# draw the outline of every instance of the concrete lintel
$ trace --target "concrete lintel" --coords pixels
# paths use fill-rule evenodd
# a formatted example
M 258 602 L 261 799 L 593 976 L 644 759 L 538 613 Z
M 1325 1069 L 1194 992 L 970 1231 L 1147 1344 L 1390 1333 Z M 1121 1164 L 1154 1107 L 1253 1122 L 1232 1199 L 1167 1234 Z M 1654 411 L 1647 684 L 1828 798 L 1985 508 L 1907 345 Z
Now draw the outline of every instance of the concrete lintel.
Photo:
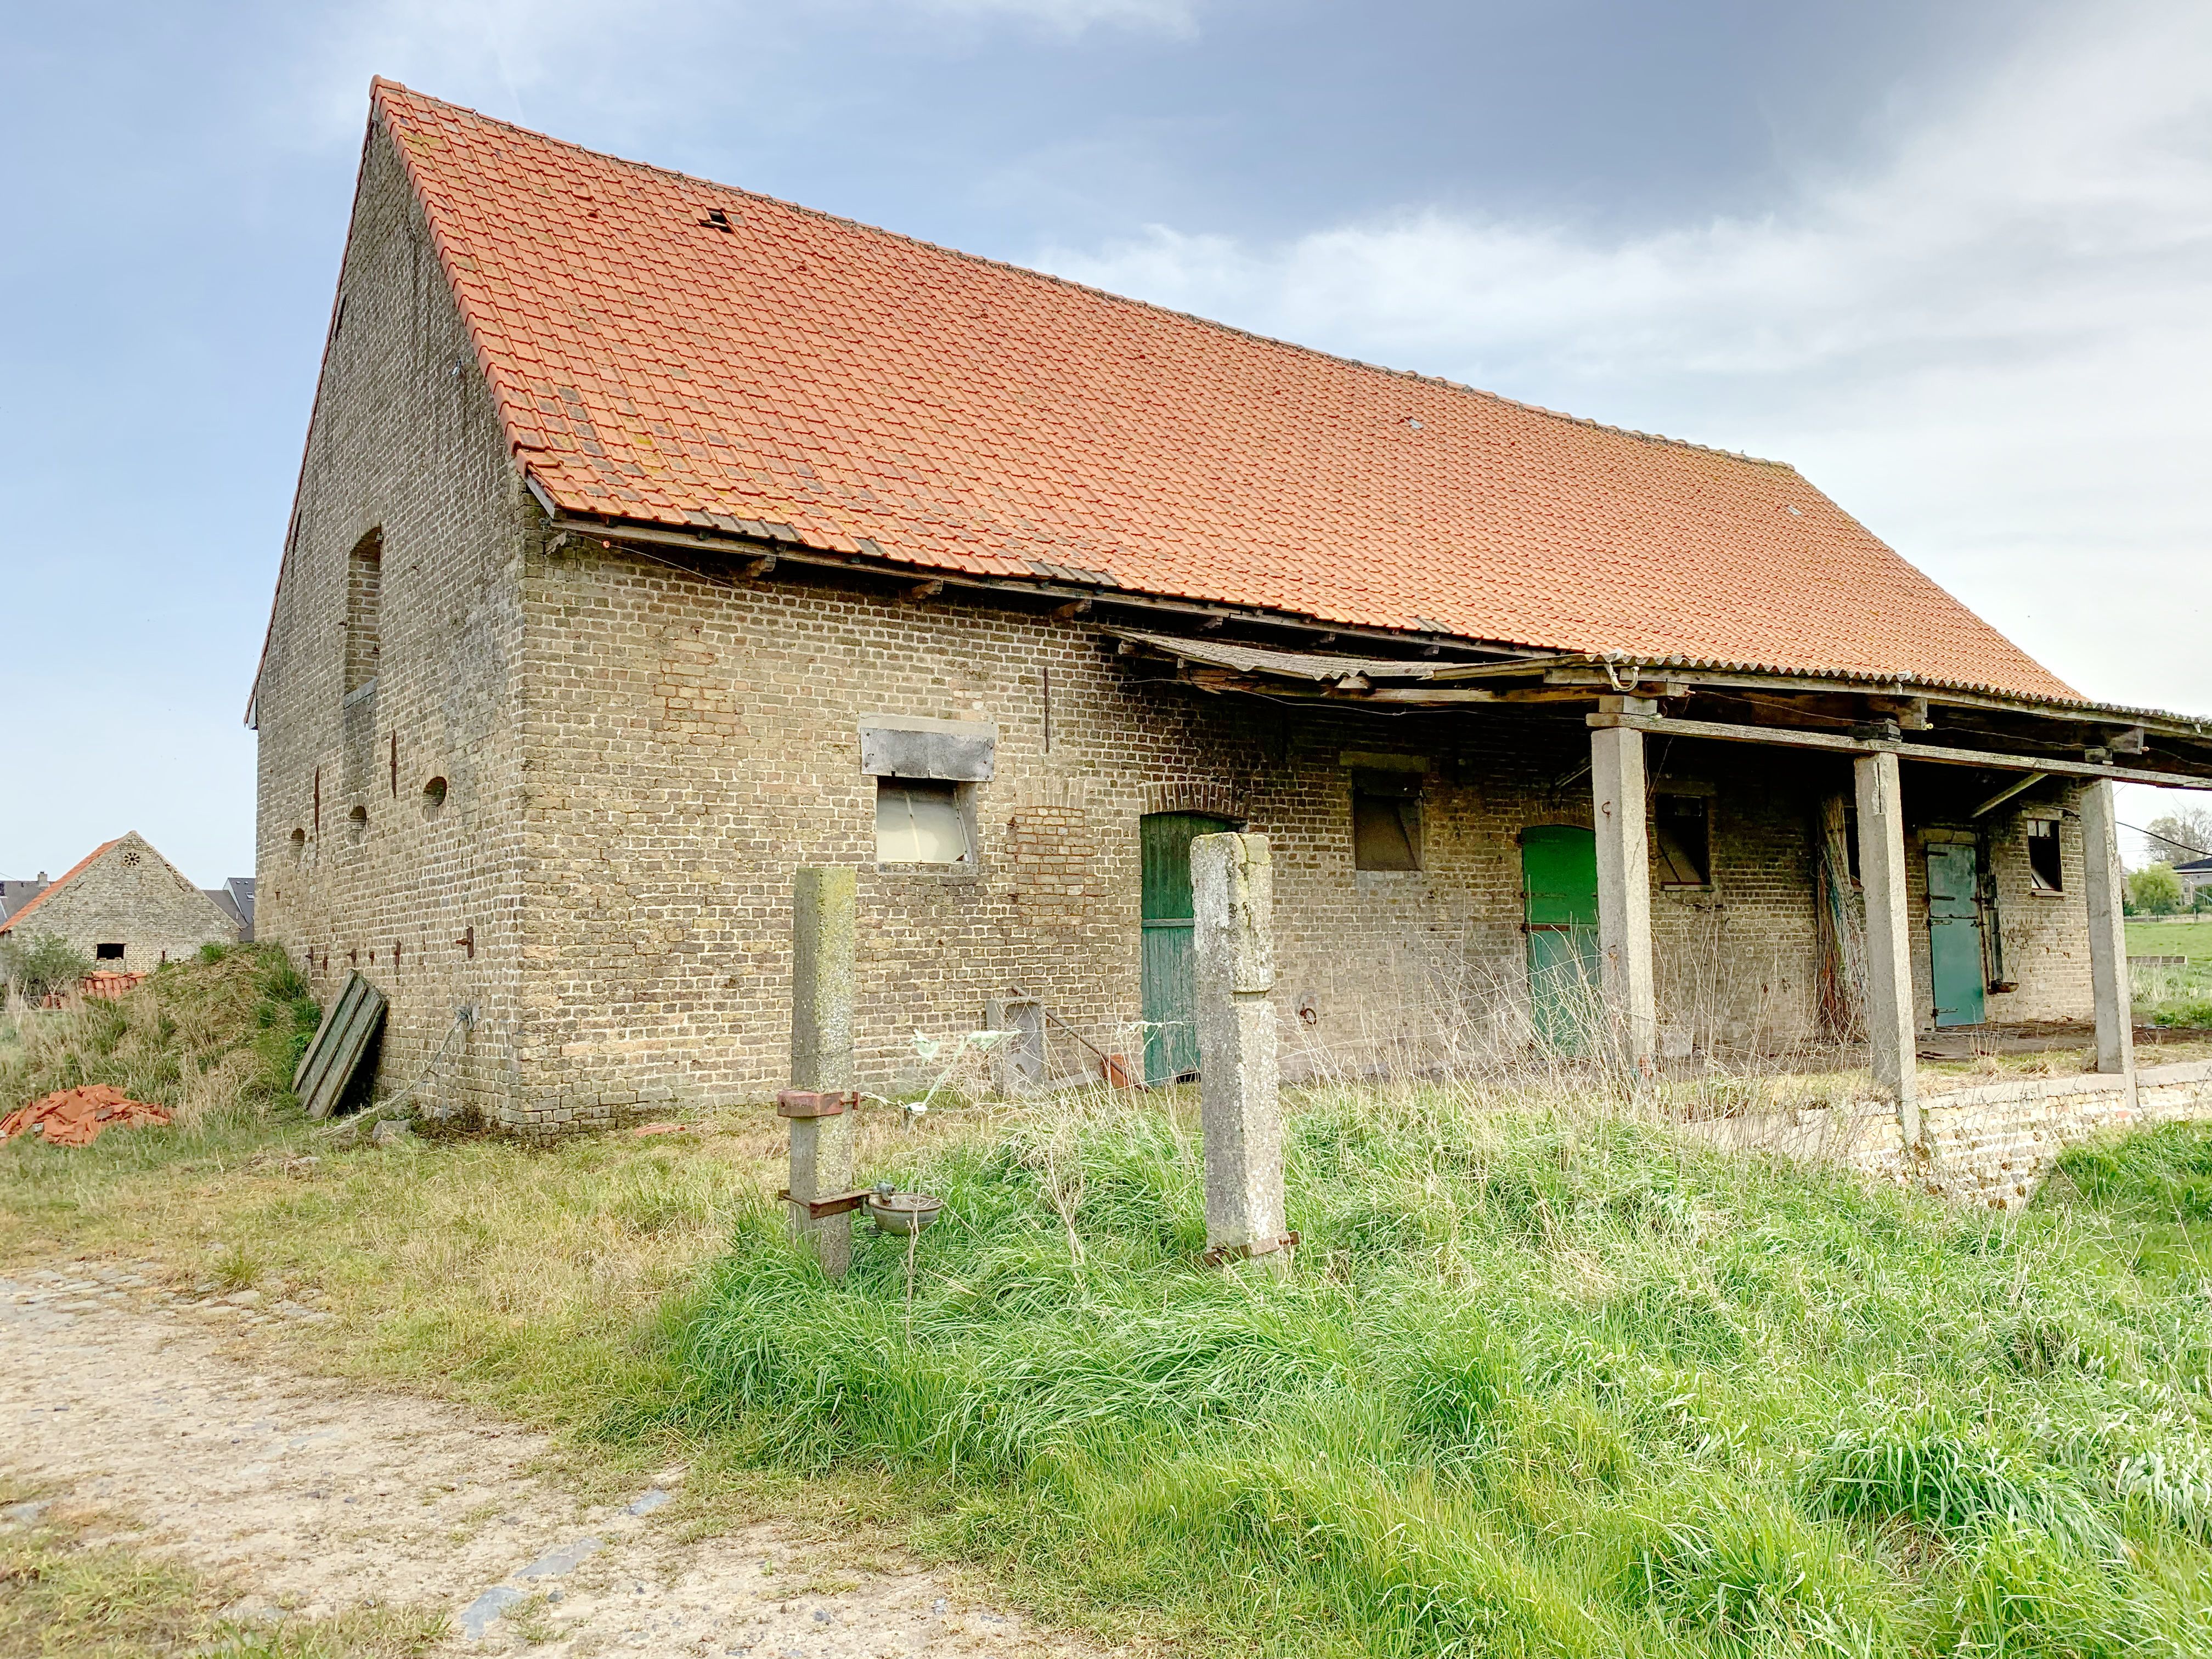
M 2212 1082 L 2212 1060 L 2177 1062 L 2149 1066 L 2138 1066 L 2136 1076 L 2138 1088 L 2160 1087 Z

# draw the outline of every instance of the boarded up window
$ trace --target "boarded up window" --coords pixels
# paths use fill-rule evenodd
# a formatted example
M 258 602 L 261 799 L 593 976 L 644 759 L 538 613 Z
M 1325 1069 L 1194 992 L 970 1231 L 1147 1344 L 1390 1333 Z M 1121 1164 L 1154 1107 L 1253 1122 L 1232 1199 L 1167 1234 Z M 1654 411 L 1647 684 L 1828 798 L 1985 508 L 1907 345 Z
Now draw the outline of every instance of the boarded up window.
M 1356 770 L 1352 774 L 1352 825 L 1356 869 L 1362 871 L 1416 871 L 1422 868 L 1422 833 L 1419 775 L 1408 772 Z
M 972 847 L 965 806 L 960 797 L 960 786 L 951 782 L 885 778 L 878 779 L 877 811 L 877 860 L 882 864 L 972 864 Z
M 1665 887 L 1685 888 L 1710 886 L 1711 878 L 1710 800 L 1703 796 L 1661 793 L 1655 799 L 1655 832 L 1661 884 Z
M 2026 823 L 2030 880 L 2033 890 L 2057 893 L 2063 890 L 2059 824 L 2055 819 L 2028 819 Z

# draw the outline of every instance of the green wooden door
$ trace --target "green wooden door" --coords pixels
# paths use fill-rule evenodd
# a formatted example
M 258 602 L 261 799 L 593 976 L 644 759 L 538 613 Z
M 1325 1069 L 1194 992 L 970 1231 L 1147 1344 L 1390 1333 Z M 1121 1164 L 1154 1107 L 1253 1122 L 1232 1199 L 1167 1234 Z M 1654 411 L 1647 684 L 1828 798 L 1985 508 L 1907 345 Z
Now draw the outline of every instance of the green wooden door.
M 1540 1040 L 1571 1052 L 1581 1048 L 1598 1000 L 1600 963 L 1597 929 L 1597 885 L 1594 831 L 1576 825 L 1542 825 L 1523 831 L 1521 840 L 1532 1020 Z
M 1148 1085 L 1167 1084 L 1198 1070 L 1199 1059 L 1194 1019 L 1194 910 L 1189 845 L 1196 836 L 1234 829 L 1234 823 L 1206 814 L 1158 813 L 1140 819 L 1142 887 L 1141 988 L 1143 1017 L 1147 1023 L 1144 1073 Z
M 1984 1020 L 1984 969 L 1976 849 L 1971 845 L 1937 845 L 1928 848 L 1929 926 L 1935 1023 L 1939 1027 L 1978 1024 Z

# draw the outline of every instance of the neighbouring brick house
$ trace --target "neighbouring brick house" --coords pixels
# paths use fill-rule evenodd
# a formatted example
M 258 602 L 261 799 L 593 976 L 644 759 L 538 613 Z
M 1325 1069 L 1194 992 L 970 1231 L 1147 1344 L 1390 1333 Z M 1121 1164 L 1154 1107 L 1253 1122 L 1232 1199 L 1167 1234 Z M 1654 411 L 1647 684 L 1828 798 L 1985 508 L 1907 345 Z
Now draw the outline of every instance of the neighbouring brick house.
M 1119 1022 L 1154 1017 L 1146 1066 L 1177 1072 L 1177 866 L 1191 833 L 1235 823 L 1273 836 L 1283 1000 L 1311 1053 L 1364 1063 L 1440 1023 L 1538 1025 L 1564 969 L 1601 979 L 1638 1051 L 1791 1043 L 1871 1006 L 1877 1054 L 1917 1023 L 2086 1016 L 2111 862 L 2104 780 L 2212 781 L 2212 733 L 2199 721 L 2086 702 L 1783 465 L 1568 418 L 1442 381 L 1350 362 L 546 138 L 379 82 L 292 525 L 249 718 L 259 730 L 259 934 L 289 947 L 325 996 L 357 967 L 392 1000 L 385 1066 L 409 1078 L 453 1035 L 446 1102 L 532 1133 L 674 1102 L 760 1096 L 786 1080 L 790 888 L 802 863 L 859 866 L 863 1069 L 881 1087 L 912 1063 L 914 1036 L 963 1030 L 1012 1000 L 1112 1048 Z
M 100 972 L 138 973 L 192 956 L 206 943 L 237 943 L 240 924 L 206 892 L 194 886 L 142 836 L 132 831 L 102 845 L 0 921 L 0 936 L 58 935 L 93 961 Z

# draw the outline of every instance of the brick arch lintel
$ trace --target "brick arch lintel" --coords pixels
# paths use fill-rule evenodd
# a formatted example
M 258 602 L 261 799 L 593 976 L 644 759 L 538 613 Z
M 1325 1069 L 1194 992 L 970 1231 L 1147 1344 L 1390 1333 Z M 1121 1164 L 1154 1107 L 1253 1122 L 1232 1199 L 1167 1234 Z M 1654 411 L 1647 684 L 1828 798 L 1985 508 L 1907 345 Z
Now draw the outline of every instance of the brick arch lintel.
M 1143 796 L 1146 813 L 1181 812 L 1204 813 L 1243 823 L 1249 817 L 1242 792 L 1231 786 L 1212 781 L 1182 781 L 1147 785 Z

